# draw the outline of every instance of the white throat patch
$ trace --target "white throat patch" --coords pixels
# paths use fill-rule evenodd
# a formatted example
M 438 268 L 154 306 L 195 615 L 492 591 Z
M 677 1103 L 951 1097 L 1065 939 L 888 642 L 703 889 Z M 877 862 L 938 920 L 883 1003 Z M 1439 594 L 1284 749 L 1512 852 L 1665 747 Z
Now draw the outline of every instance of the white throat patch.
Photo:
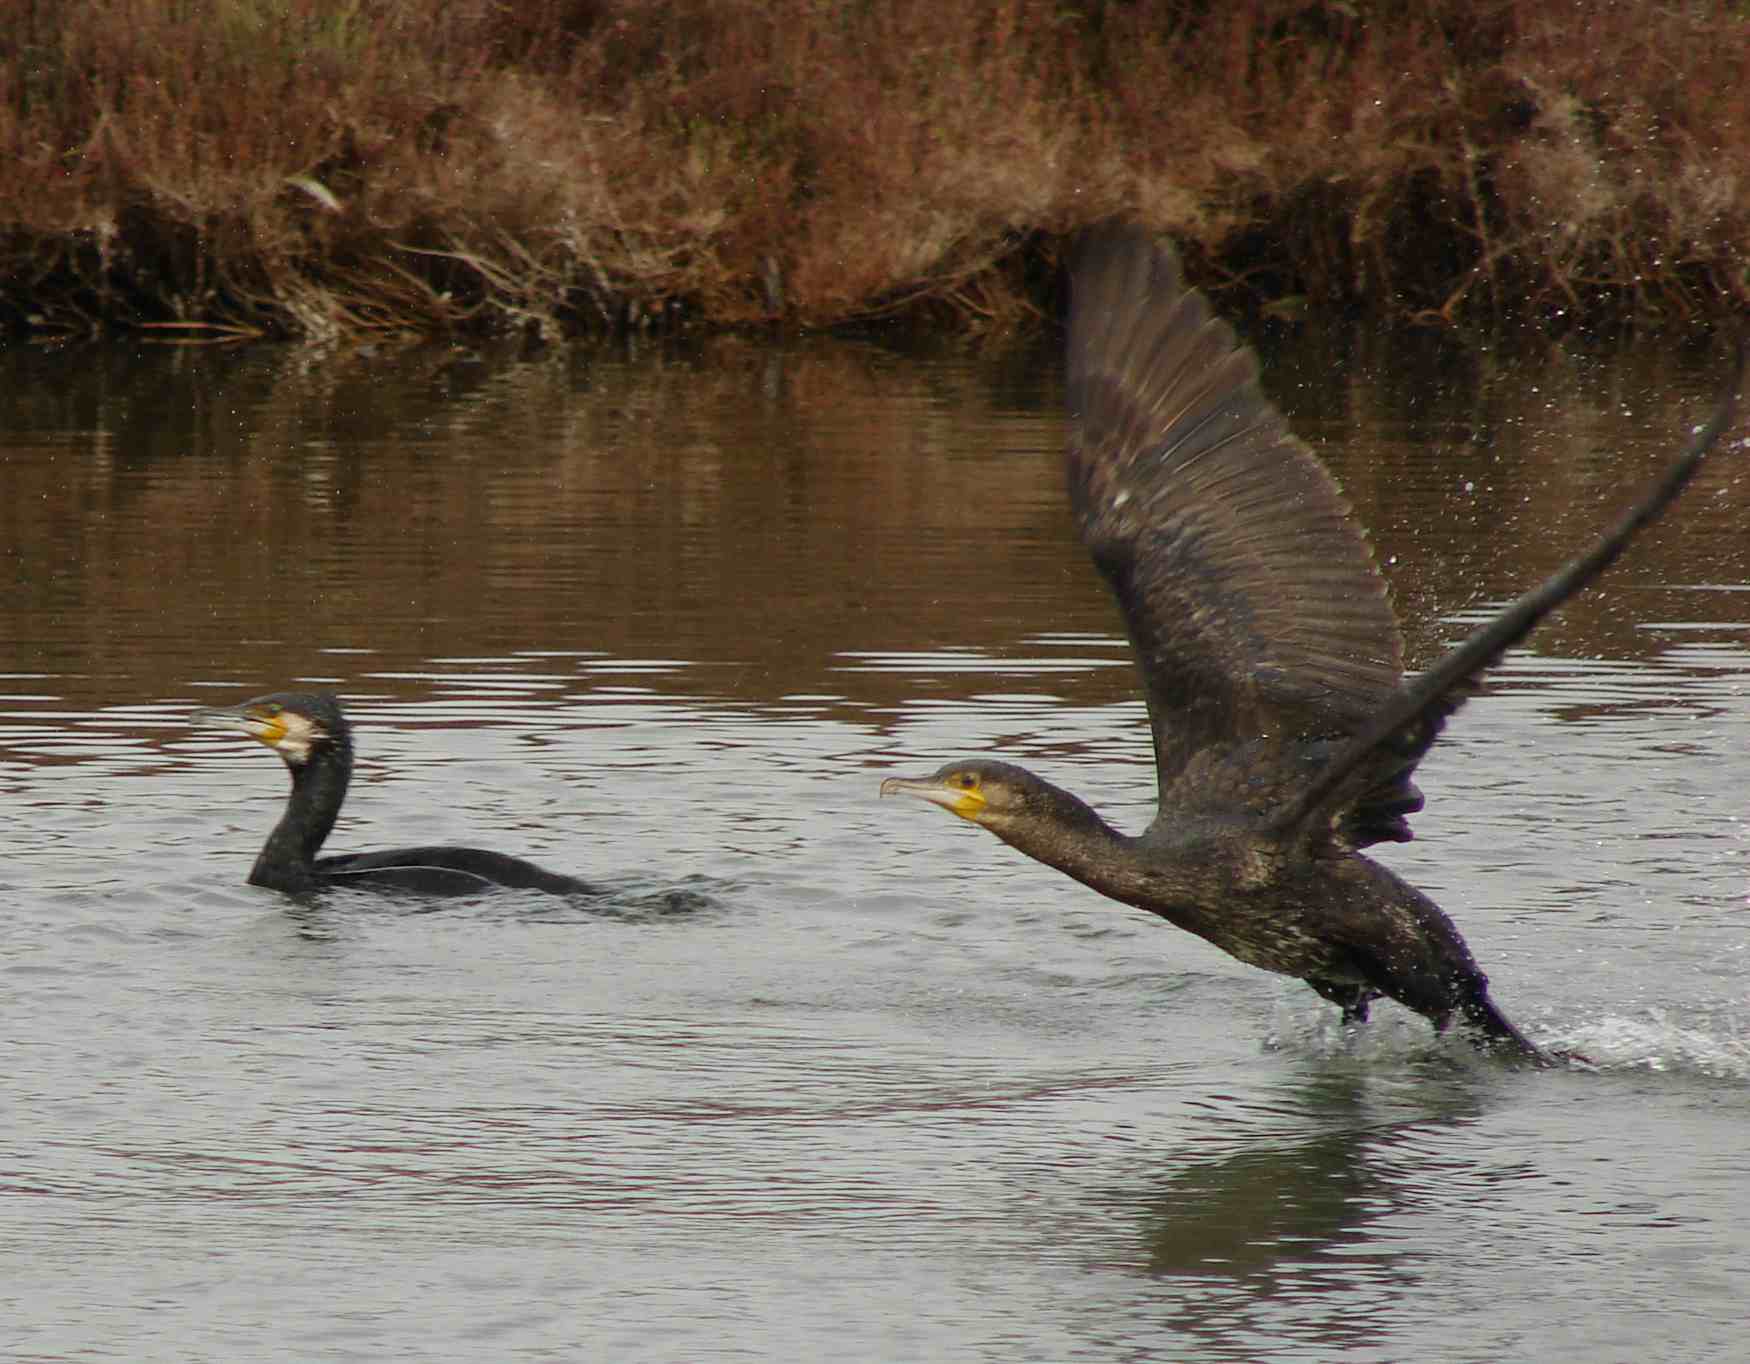
M 327 737 L 327 732 L 313 720 L 294 712 L 283 711 L 271 721 L 282 731 L 277 738 L 270 740 L 271 745 L 289 762 L 301 764 L 307 761 L 315 743 Z

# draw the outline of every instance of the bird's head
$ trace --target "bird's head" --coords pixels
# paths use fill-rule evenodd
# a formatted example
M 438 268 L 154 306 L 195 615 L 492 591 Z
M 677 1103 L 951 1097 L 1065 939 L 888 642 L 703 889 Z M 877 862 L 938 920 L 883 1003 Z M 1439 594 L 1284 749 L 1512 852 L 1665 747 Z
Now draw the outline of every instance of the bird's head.
M 196 713 L 196 723 L 242 731 L 277 752 L 290 768 L 302 768 L 317 751 L 329 746 L 348 747 L 349 729 L 336 698 L 326 693 L 284 693 L 262 696 L 233 707 L 205 709 Z
M 887 778 L 881 783 L 880 795 L 909 795 L 934 803 L 960 817 L 998 833 L 1015 822 L 1037 814 L 1051 803 L 1056 790 L 1023 768 L 995 760 L 969 759 L 950 763 L 924 778 Z

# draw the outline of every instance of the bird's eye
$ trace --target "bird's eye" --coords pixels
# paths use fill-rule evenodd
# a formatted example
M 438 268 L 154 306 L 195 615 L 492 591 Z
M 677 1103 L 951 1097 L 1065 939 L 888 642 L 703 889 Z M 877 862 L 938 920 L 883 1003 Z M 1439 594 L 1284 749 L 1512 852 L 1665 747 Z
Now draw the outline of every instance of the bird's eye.
M 978 777 L 972 773 L 959 773 L 956 778 L 956 784 L 961 788 L 967 790 L 975 789 L 978 785 Z

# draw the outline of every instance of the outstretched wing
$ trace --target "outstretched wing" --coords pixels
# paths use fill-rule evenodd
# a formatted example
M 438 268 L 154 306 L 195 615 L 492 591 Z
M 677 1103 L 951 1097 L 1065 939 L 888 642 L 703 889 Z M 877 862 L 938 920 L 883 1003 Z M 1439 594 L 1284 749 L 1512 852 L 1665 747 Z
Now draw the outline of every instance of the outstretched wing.
M 1186 289 L 1172 251 L 1131 229 L 1104 229 L 1085 242 L 1073 270 L 1068 352 L 1068 488 L 1083 540 L 1118 600 L 1141 669 L 1154 739 L 1162 808 L 1242 801 L 1272 806 L 1309 778 L 1317 753 L 1357 732 L 1400 687 L 1403 649 L 1395 616 L 1368 547 L 1334 481 L 1259 389 L 1257 361 L 1197 291 Z M 1398 805 L 1414 809 L 1414 791 L 1406 785 Z
M 1585 552 L 1498 614 L 1397 694 L 1332 755 L 1294 800 L 1279 810 L 1272 821 L 1280 833 L 1308 830 L 1317 838 L 1356 800 L 1356 792 L 1378 793 L 1386 783 L 1407 784 L 1410 773 L 1439 736 L 1448 718 L 1472 695 L 1481 676 L 1552 611 L 1610 567 L 1640 531 L 1659 517 L 1694 477 L 1712 448 L 1735 421 L 1740 394 L 1750 374 L 1750 352 L 1740 337 L 1734 368 L 1708 422 L 1695 433 L 1684 450 L 1634 504 Z

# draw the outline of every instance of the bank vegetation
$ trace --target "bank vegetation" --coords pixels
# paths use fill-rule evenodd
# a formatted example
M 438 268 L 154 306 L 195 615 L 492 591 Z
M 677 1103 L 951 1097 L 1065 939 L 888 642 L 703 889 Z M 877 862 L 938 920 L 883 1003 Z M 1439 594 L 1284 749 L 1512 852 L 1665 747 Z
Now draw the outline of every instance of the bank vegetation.
M 1204 282 L 1264 300 L 1455 324 L 1510 317 L 1703 319 L 1742 311 L 1750 292 L 1750 22 L 1743 4 L 1709 0 L 750 0 L 0 0 L 0 325 L 52 333 L 131 327 L 171 336 L 526 330 L 542 336 L 624 327 L 834 325 L 899 316 L 963 328 L 1015 326 L 1045 310 L 1063 242 L 1081 226 L 1120 214 L 1175 236 Z

